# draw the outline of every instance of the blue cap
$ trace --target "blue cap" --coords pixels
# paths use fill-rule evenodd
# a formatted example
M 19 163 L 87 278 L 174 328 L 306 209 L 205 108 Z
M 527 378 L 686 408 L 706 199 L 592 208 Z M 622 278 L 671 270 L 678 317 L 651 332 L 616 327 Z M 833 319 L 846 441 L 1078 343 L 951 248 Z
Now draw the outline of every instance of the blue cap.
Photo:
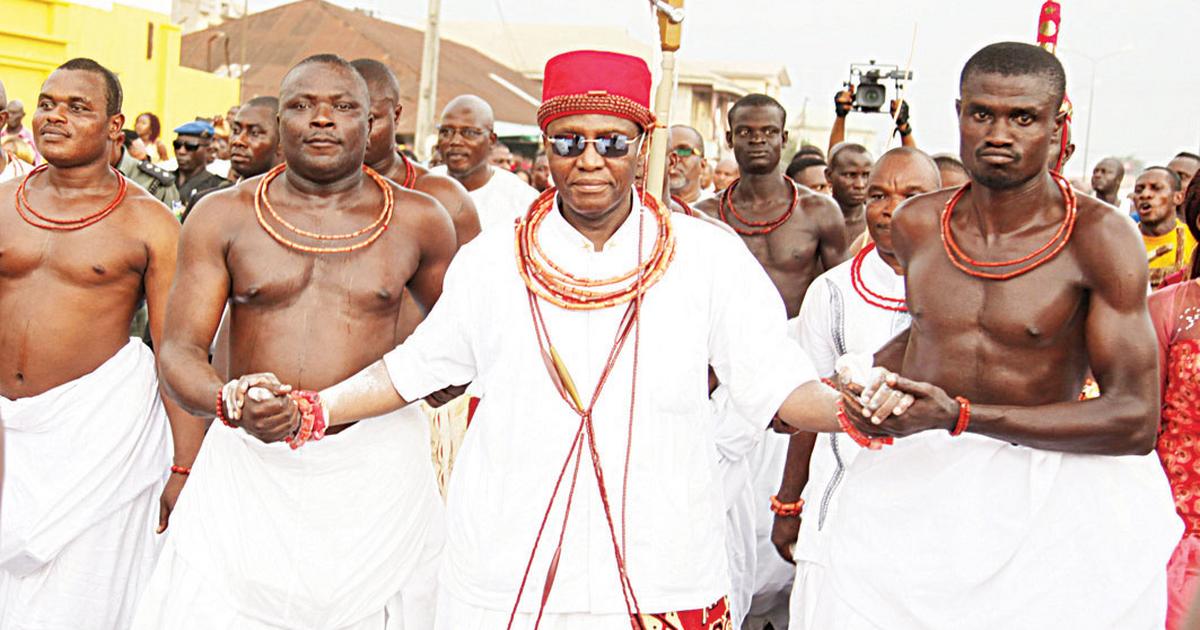
M 209 121 L 195 120 L 186 123 L 174 129 L 175 133 L 181 135 L 193 135 L 203 137 L 212 137 L 215 133 L 215 129 Z

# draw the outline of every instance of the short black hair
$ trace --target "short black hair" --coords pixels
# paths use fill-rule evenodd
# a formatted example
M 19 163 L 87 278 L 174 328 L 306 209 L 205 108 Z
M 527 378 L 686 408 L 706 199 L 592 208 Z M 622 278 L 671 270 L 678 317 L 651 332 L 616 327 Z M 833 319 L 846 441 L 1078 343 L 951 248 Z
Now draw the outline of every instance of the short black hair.
M 1178 173 L 1175 172 L 1164 166 L 1152 166 L 1142 170 L 1142 175 L 1154 171 L 1160 171 L 1166 174 L 1173 190 L 1175 192 L 1182 190 L 1182 180 Z
M 1173 159 L 1184 158 L 1190 159 L 1195 161 L 1200 162 L 1200 155 L 1193 153 L 1184 151 L 1177 154 Z
M 309 56 L 303 59 L 285 73 L 284 77 L 281 81 L 281 84 L 286 81 L 291 74 L 303 66 L 315 64 L 331 65 L 345 70 L 361 81 L 366 95 L 369 101 L 369 89 L 364 78 L 352 64 L 344 58 L 338 55 L 330 53 L 322 53 Z
M 775 99 L 765 94 L 757 93 L 752 93 L 738 99 L 733 105 L 728 112 L 727 119 L 730 128 L 732 128 L 734 115 L 737 110 L 744 107 L 773 107 L 779 110 L 782 120 L 783 125 L 786 125 L 786 109 Z
M 129 129 L 122 129 L 123 139 L 123 144 L 126 149 L 129 149 L 134 141 L 138 139 L 139 137 L 136 131 Z
M 1036 75 L 1046 78 L 1051 84 L 1056 108 L 1061 105 L 1066 91 L 1066 81 L 1065 72 L 1061 63 L 1055 56 L 1038 46 L 1019 42 L 1001 42 L 989 45 L 975 53 L 965 64 L 960 77 L 960 91 L 970 77 L 976 74 L 997 74 L 1008 77 Z
M 825 156 L 823 151 L 818 147 L 814 145 L 805 143 L 801 145 L 796 154 L 796 156 L 806 155 L 807 156 L 813 156 L 819 158 L 824 162 Z M 795 159 L 794 155 L 793 159 Z
M 274 113 L 278 114 L 279 108 L 279 99 L 274 96 L 258 96 L 249 100 L 239 109 L 255 107 L 260 107 L 268 109 Z
M 57 70 L 83 71 L 98 74 L 104 79 L 105 84 L 106 116 L 110 117 L 120 113 L 123 105 L 123 91 L 117 76 L 110 70 L 90 58 L 79 57 L 70 60 L 59 66 Z
M 830 167 L 835 167 L 839 157 L 847 152 L 858 154 L 862 154 L 870 156 L 870 152 L 863 145 L 849 142 L 842 142 L 834 147 L 830 154 L 828 163 Z
M 943 154 L 934 155 L 932 159 L 939 168 L 947 168 L 958 171 L 963 173 L 967 173 L 965 166 L 958 158 L 952 155 L 943 153 Z
M 400 98 L 400 85 L 393 71 L 385 64 L 377 60 L 368 58 L 359 58 L 350 62 L 351 66 L 362 75 L 369 88 L 371 84 L 381 85 L 391 91 L 387 96 L 398 102 Z
M 786 175 L 790 178 L 794 179 L 798 174 L 804 170 L 815 166 L 819 166 L 823 167 L 827 166 L 826 162 L 822 159 L 813 155 L 805 154 L 797 154 L 791 161 L 786 169 Z

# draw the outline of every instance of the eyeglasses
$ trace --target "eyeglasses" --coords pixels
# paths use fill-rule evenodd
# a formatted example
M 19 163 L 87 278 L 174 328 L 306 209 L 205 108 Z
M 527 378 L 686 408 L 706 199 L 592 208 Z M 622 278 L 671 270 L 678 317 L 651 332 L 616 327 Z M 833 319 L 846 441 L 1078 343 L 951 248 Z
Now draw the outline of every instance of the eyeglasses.
M 185 147 L 190 152 L 197 151 L 199 148 L 208 146 L 208 143 L 192 142 L 187 142 L 179 140 L 174 140 L 173 145 L 175 151 L 178 151 Z
M 458 127 L 442 126 L 438 128 L 438 138 L 441 140 L 451 140 L 456 134 L 461 135 L 466 141 L 474 141 L 479 139 L 491 132 L 485 129 L 474 127 Z
M 703 156 L 702 152 L 698 149 L 685 146 L 680 146 L 672 149 L 672 153 L 681 158 L 686 158 L 694 156 Z
M 578 134 L 560 134 L 549 138 L 553 152 L 560 157 L 576 157 L 581 156 L 588 144 L 594 144 L 597 152 L 600 156 L 608 158 L 619 158 L 627 155 L 631 144 L 642 136 L 629 137 L 623 134 L 612 134 L 592 139 L 587 138 Z

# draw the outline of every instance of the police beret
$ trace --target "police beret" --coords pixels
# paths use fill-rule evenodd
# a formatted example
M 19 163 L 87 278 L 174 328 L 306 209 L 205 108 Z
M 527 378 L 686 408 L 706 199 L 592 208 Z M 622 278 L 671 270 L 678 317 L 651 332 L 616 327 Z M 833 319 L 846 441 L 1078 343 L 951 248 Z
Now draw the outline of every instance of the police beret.
M 204 138 L 211 138 L 215 132 L 213 125 L 207 121 L 195 120 L 186 123 L 174 129 L 175 133 L 181 135 L 192 135 Z

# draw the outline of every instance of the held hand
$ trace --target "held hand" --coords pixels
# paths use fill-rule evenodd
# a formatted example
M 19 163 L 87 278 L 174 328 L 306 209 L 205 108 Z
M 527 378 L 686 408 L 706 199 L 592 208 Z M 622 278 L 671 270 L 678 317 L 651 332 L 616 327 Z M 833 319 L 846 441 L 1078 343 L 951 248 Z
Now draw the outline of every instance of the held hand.
M 776 550 L 783 559 L 790 563 L 795 563 L 792 553 L 795 544 L 796 544 L 801 523 L 801 516 L 784 517 L 775 514 L 770 539 Z
M 937 429 L 952 430 L 958 421 L 959 403 L 940 388 L 931 384 L 915 381 L 884 370 L 882 378 L 872 383 L 858 399 L 864 404 L 860 416 L 875 426 L 877 430 L 895 437 L 902 437 L 928 430 Z
M 169 477 L 167 482 L 160 496 L 160 514 L 158 527 L 156 533 L 161 534 L 165 532 L 169 524 L 170 515 L 173 511 L 179 496 L 186 482 L 187 476 L 179 474 L 172 473 Z
M 835 115 L 839 118 L 844 118 L 852 110 L 854 99 L 854 90 L 853 86 L 848 86 L 847 88 L 836 93 L 834 98 L 835 110 Z
M 890 114 L 894 120 L 897 128 L 902 128 L 907 126 L 909 122 L 909 105 L 906 100 L 898 99 L 893 99 L 890 104 Z
M 266 443 L 281 441 L 295 434 L 300 424 L 300 414 L 297 404 L 287 394 L 291 387 L 280 385 L 270 389 L 258 387 L 249 390 L 242 412 L 241 425 L 246 432 Z
M 259 387 L 271 390 L 278 390 L 283 393 L 291 392 L 291 386 L 282 384 L 273 373 L 258 373 L 246 375 L 229 382 L 223 387 L 224 410 L 226 419 L 236 426 L 241 419 L 247 393 L 252 388 Z
M 423 400 L 432 408 L 438 408 L 452 401 L 466 392 L 467 385 L 453 385 L 432 393 Z

